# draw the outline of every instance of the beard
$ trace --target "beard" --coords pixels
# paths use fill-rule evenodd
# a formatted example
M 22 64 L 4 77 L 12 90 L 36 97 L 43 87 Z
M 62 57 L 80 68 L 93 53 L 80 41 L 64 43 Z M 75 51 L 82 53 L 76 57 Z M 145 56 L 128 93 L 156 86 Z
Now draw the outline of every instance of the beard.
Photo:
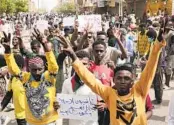
M 37 81 L 40 81 L 41 77 L 41 75 L 38 75 L 32 74 L 33 78 Z

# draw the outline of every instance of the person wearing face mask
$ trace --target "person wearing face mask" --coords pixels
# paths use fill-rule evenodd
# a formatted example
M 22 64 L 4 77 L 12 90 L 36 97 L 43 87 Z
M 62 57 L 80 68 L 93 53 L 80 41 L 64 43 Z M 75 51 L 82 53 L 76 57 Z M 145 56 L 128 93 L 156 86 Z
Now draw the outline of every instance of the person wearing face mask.
M 133 74 L 133 70 L 132 66 L 128 64 L 124 64 L 116 67 L 114 71 L 114 79 L 113 77 L 114 83 L 115 83 L 113 87 L 106 86 L 102 84 L 95 77 L 79 60 L 75 54 L 70 46 L 69 47 L 64 49 L 71 58 L 72 58 L 73 62 L 73 67 L 75 71 L 78 75 L 84 82 L 84 83 L 92 89 L 92 91 L 101 96 L 108 106 L 108 108 L 110 112 L 110 124 L 113 125 L 143 125 L 147 125 L 147 119 L 145 111 L 145 105 L 146 99 L 148 92 L 150 89 L 155 73 L 160 53 L 162 47 L 164 47 L 166 43 L 163 38 L 162 36 L 162 32 L 160 32 L 158 38 L 158 40 L 154 43 L 153 48 L 150 54 L 149 59 L 144 70 L 143 71 L 139 80 L 134 84 Z
M 58 66 L 54 55 L 52 51 L 51 43 L 46 41 L 38 30 L 35 30 L 35 34 L 34 35 L 38 41 L 42 44 L 45 51 L 46 57 L 48 64 L 48 69 L 49 70 L 45 71 L 44 66 L 44 62 L 41 58 L 37 56 L 29 59 L 29 72 L 22 72 L 17 65 L 14 58 L 13 54 L 11 53 L 10 44 L 10 33 L 8 36 L 4 33 L 5 39 L 4 37 L 4 42 L 2 43 L 5 49 L 5 53 L 4 55 L 8 68 L 9 72 L 13 75 L 19 77 L 24 87 L 25 91 L 26 98 L 25 102 L 26 114 L 26 120 L 29 125 L 54 125 L 56 121 L 58 118 L 58 114 L 56 110 L 55 110 L 53 106 L 55 99 L 56 91 L 55 87 L 56 79 L 56 74 L 58 71 Z
M 139 26 L 139 30 L 137 44 L 137 50 L 139 57 L 140 58 L 144 60 L 144 57 L 145 59 L 148 53 L 150 48 L 150 44 L 148 40 L 148 38 L 146 34 L 146 32 L 147 32 L 145 28 L 146 28 L 145 24 L 140 24 Z M 144 69 L 144 65 L 142 65 L 141 68 Z M 149 40 L 151 41 L 150 38 Z

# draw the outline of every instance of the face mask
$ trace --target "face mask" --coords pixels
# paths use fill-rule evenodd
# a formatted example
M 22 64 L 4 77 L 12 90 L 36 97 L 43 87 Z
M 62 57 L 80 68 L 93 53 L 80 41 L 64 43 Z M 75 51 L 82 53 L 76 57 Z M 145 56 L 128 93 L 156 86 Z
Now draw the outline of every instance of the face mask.
M 148 40 L 151 44 L 152 43 L 155 41 L 151 38 L 148 38 Z

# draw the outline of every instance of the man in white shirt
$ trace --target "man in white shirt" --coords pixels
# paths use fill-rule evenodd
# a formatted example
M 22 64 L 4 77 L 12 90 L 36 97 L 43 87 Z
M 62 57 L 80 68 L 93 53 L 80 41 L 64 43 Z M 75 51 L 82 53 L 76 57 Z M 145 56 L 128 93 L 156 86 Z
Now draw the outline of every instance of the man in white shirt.
M 89 87 L 83 83 L 83 80 L 82 82 L 76 73 L 73 76 L 65 80 L 63 84 L 62 91 L 63 94 L 68 94 L 85 95 L 95 95 Z M 70 119 L 69 121 L 69 125 L 98 125 L 98 119 L 97 119 L 94 121 L 90 121 L 76 120 Z M 78 58 L 79 58 L 86 67 L 89 67 L 89 54 L 86 52 L 82 50 L 76 53 Z

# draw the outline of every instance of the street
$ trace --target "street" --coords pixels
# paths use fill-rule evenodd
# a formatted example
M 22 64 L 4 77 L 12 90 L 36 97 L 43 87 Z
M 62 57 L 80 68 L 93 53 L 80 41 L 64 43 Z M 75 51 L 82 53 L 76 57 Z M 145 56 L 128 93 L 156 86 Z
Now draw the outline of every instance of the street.
M 149 122 L 149 125 L 167 125 L 167 120 L 168 110 L 168 106 L 170 98 L 174 90 L 174 81 L 171 81 L 171 90 L 165 90 L 163 94 L 163 101 L 161 105 L 160 106 L 156 106 L 155 104 L 155 107 L 153 111 L 153 115 L 151 119 L 147 122 Z M 9 116 L 11 119 L 10 123 L 7 125 L 17 125 L 15 120 L 14 113 L 13 111 L 9 112 L 4 112 L 0 113 L 1 114 Z M 150 90 L 150 96 L 152 100 L 156 99 L 154 97 L 154 91 L 152 87 Z

